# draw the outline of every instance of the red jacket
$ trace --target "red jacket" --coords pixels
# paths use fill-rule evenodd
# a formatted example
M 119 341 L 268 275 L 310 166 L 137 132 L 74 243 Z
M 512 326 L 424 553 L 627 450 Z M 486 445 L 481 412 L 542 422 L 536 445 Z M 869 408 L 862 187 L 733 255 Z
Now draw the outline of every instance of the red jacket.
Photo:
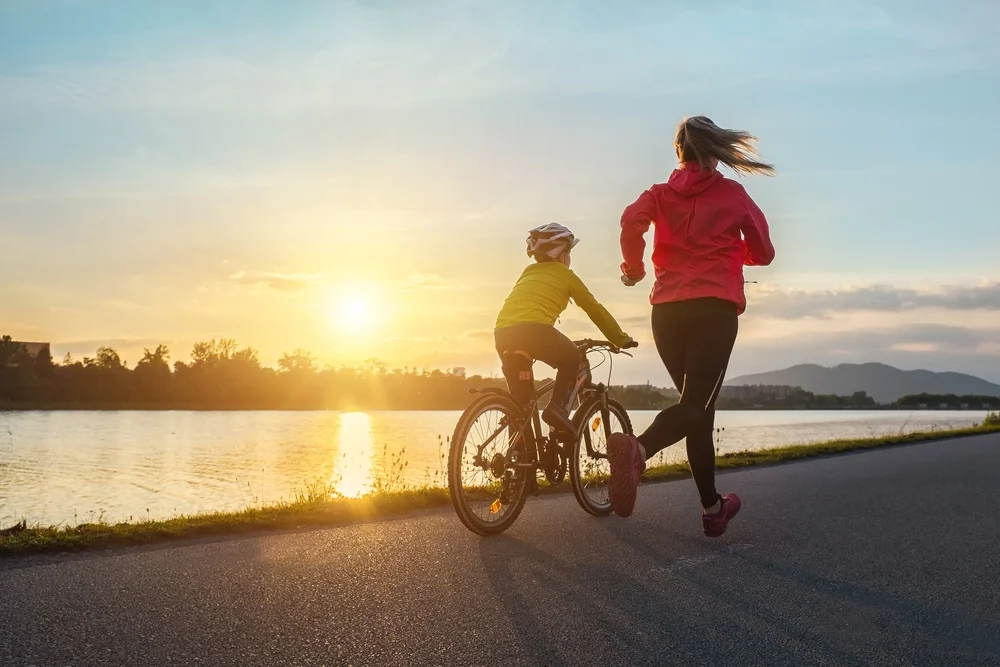
M 740 314 L 746 309 L 743 266 L 767 266 L 775 256 L 765 216 L 739 183 L 725 177 L 716 170 L 702 170 L 696 163 L 686 163 L 672 173 L 667 183 L 654 185 L 624 210 L 621 220 L 622 273 L 636 281 L 645 275 L 643 260 L 645 245 L 644 235 L 652 222 L 655 226 L 652 259 L 656 277 L 650 299 L 653 304 L 707 297 L 716 297 L 736 303 Z

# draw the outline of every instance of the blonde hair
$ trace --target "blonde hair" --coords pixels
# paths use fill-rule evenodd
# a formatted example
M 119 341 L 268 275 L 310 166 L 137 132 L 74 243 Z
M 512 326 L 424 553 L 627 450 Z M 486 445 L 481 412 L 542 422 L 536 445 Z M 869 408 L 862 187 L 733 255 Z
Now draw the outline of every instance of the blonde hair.
M 704 116 L 692 116 L 684 119 L 678 126 L 675 137 L 675 147 L 679 159 L 683 162 L 695 162 L 704 168 L 712 168 L 716 160 L 741 174 L 753 174 L 774 175 L 775 170 L 773 165 L 760 161 L 756 148 L 757 138 L 746 131 L 720 128 L 710 119 Z

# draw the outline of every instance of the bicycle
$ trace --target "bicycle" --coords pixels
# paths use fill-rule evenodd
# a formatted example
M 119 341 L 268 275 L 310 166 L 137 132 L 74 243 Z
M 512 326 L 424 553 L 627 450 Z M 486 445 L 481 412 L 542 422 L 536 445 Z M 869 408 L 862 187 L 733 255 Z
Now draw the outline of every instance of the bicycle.
M 529 495 L 540 493 L 536 475 L 541 470 L 550 485 L 557 486 L 564 481 L 568 471 L 575 497 L 584 510 L 597 517 L 611 512 L 607 488 L 610 471 L 607 456 L 607 441 L 613 432 L 632 433 L 632 426 L 624 406 L 609 397 L 604 383 L 594 384 L 588 354 L 599 351 L 605 359 L 610 364 L 612 354 L 630 354 L 606 341 L 586 339 L 574 342 L 584 354 L 569 405 L 579 404 L 572 417 L 574 432 L 543 432 L 539 412 L 539 399 L 552 391 L 554 381 L 550 380 L 536 390 L 533 372 L 533 359 L 523 351 L 507 352 L 503 363 L 518 371 L 520 380 L 531 387 L 527 400 L 521 404 L 505 389 L 491 388 L 469 391 L 481 395 L 468 406 L 458 421 L 451 441 L 448 467 L 449 489 L 453 506 L 461 522 L 471 531 L 483 536 L 499 534 L 511 526 L 520 514 Z

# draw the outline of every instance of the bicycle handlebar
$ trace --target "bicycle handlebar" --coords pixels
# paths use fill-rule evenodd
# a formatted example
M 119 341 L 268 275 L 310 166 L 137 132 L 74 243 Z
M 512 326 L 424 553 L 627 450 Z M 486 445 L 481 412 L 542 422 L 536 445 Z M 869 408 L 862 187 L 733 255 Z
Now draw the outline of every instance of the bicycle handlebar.
M 582 339 L 573 342 L 577 347 L 585 351 L 603 348 L 615 354 L 629 354 L 623 350 L 637 348 L 639 342 L 632 340 L 625 346 L 621 348 L 606 340 Z

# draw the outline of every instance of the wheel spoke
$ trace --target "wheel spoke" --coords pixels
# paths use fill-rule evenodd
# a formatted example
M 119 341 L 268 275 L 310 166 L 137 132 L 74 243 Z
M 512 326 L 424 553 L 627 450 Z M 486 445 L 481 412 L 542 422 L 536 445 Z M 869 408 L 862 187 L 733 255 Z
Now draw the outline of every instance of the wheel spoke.
M 608 483 L 610 476 L 610 466 L 607 457 L 608 438 L 612 432 L 630 432 L 631 428 L 623 409 L 617 404 L 610 404 L 607 419 L 602 415 L 599 403 L 592 401 L 581 407 L 584 411 L 575 418 L 580 427 L 579 441 L 574 448 L 571 464 L 575 475 L 574 488 L 580 502 L 590 512 L 600 514 L 610 511 L 610 503 L 608 493 Z M 588 451 L 588 438 L 590 446 Z
M 518 505 L 524 480 L 524 473 L 514 467 L 512 451 L 516 438 L 511 428 L 515 421 L 503 406 L 487 404 L 471 421 L 465 430 L 464 442 L 453 441 L 452 446 L 461 448 L 459 460 L 461 470 L 457 471 L 460 482 L 460 501 L 475 522 L 487 526 L 503 522 Z

